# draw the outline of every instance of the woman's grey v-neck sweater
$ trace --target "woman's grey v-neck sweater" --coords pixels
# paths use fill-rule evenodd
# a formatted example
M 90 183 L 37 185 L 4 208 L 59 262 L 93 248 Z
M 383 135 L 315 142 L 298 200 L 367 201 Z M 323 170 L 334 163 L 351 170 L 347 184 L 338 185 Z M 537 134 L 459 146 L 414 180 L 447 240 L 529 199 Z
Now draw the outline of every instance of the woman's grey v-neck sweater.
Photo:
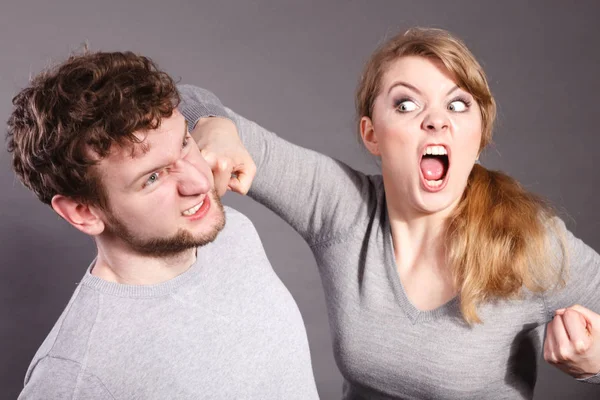
M 565 233 L 569 256 L 570 278 L 564 290 L 516 300 L 504 300 L 482 305 L 477 310 L 484 323 L 470 326 L 462 320 L 457 297 L 432 311 L 419 311 L 408 299 L 397 274 L 382 177 L 365 175 L 332 158 L 292 144 L 224 107 L 213 93 L 197 87 L 183 84 L 179 89 L 182 96 L 180 108 L 192 129 L 199 118 L 214 115 L 230 118 L 236 123 L 243 142 L 257 165 L 257 174 L 248 195 L 271 209 L 293 227 L 309 245 L 316 259 L 324 288 L 336 362 L 344 378 L 343 399 L 484 399 L 532 399 L 543 342 L 545 324 L 552 319 L 554 310 L 578 303 L 600 314 L 600 255 L 566 230 L 562 221 L 558 221 Z M 600 384 L 600 374 L 584 381 Z M 221 107 L 222 112 L 206 113 Z

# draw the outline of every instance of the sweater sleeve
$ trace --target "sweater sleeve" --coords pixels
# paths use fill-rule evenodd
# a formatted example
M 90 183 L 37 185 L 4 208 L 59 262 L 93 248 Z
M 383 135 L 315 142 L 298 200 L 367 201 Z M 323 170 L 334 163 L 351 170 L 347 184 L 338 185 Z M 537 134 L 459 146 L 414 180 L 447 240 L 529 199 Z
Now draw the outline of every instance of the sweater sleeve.
M 563 288 L 551 291 L 546 295 L 547 313 L 547 320 L 549 321 L 553 318 L 555 310 L 572 306 L 572 305 L 579 304 L 591 310 L 596 313 L 600 314 L 600 255 L 581 240 L 573 235 L 566 227 L 563 221 L 557 218 L 557 222 L 558 230 L 565 240 L 566 256 L 568 268 L 566 276 L 566 284 Z M 600 384 L 600 371 L 599 373 L 586 379 L 579 379 L 579 381 L 587 383 Z
M 114 400 L 114 398 L 97 377 L 82 370 L 80 364 L 73 361 L 59 358 L 49 357 L 45 357 L 38 362 L 26 381 L 23 389 L 17 400 L 67 399 L 76 399 Z
M 310 246 L 330 241 L 356 227 L 357 219 L 368 214 L 375 206 L 375 191 L 371 189 L 374 184 L 369 177 L 352 169 L 343 163 L 321 154 L 292 144 L 247 119 L 224 107 L 215 95 L 208 91 L 191 85 L 181 85 L 179 88 L 182 100 L 179 108 L 192 128 L 200 118 L 208 116 L 204 109 L 219 110 L 219 116 L 225 110 L 226 116 L 236 124 L 242 141 L 252 157 L 257 167 L 257 173 L 248 195 L 274 211 L 302 235 Z
M 559 234 L 564 238 L 567 264 L 566 284 L 563 288 L 551 291 L 547 294 L 546 299 L 550 320 L 553 316 L 555 310 L 571 306 L 575 304 L 579 304 L 599 314 L 600 314 L 600 256 L 597 252 L 571 233 L 566 227 L 563 221 L 557 218 L 556 219 Z

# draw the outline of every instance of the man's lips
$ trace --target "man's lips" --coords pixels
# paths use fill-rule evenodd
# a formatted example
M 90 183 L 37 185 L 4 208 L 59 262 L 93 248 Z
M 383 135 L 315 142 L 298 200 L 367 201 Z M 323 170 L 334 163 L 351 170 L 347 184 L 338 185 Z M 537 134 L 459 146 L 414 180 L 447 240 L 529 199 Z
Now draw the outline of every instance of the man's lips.
M 190 216 L 196 213 L 201 207 L 206 199 L 206 196 L 204 199 L 197 204 L 182 212 L 182 215 L 186 216 Z
M 182 215 L 187 218 L 194 220 L 202 218 L 206 214 L 210 208 L 210 200 L 209 196 L 205 196 L 203 200 L 197 204 L 190 208 L 182 212 Z

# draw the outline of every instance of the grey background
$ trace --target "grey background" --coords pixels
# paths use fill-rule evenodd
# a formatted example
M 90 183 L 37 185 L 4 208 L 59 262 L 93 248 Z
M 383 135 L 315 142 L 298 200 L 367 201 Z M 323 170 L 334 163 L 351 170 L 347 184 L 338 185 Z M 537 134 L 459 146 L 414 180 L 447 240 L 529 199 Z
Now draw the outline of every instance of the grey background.
M 296 143 L 322 151 L 367 172 L 377 171 L 374 163 L 357 144 L 353 119 L 353 92 L 364 61 L 383 37 L 415 25 L 442 27 L 451 30 L 464 39 L 485 67 L 500 108 L 494 146 L 482 157 L 485 166 L 506 170 L 530 189 L 548 198 L 569 217 L 568 227 L 594 248 L 600 251 L 597 162 L 600 146 L 599 119 L 600 7 L 595 1 L 578 1 L 568 5 L 561 1 L 317 1 L 287 2 L 262 0 L 246 1 L 142 1 L 25 0 L 2 4 L 0 11 L 0 116 L 4 121 L 10 113 L 12 96 L 27 83 L 27 79 L 52 60 L 60 61 L 86 40 L 94 50 L 132 50 L 153 57 L 164 69 L 185 82 L 198 84 L 213 90 L 225 104 Z M 94 242 L 65 224 L 14 179 L 6 150 L 0 153 L 0 310 L 1 398 L 16 398 L 29 362 L 65 305 L 94 253 Z M 341 377 L 334 362 L 321 285 L 312 255 L 299 236 L 267 210 L 247 199 L 228 194 L 224 201 L 252 217 L 274 267 L 295 298 L 303 314 L 311 346 L 315 376 L 322 399 L 337 399 L 341 393 Z M 600 388 L 577 383 L 542 363 L 535 399 L 598 399 Z

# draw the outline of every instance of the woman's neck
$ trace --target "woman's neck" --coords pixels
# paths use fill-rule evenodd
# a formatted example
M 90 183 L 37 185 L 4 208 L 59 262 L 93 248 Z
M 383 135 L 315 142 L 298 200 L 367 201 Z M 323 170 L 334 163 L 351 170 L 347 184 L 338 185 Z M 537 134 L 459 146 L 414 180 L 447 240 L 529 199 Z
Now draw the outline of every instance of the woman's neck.
M 396 269 L 399 278 L 408 299 L 417 309 L 424 311 L 436 309 L 449 301 L 456 296 L 457 290 L 449 263 L 447 249 L 445 243 L 445 233 L 446 219 L 438 215 L 425 215 L 419 216 L 403 214 L 391 198 L 387 203 Z
M 445 235 L 446 223 L 455 207 L 450 207 L 439 212 L 429 213 L 419 210 L 406 200 L 408 196 L 400 189 L 396 187 L 384 176 L 384 184 L 387 207 L 396 260 L 399 268 L 413 268 L 423 264 L 440 268 L 446 269 L 447 257 L 445 242 Z

